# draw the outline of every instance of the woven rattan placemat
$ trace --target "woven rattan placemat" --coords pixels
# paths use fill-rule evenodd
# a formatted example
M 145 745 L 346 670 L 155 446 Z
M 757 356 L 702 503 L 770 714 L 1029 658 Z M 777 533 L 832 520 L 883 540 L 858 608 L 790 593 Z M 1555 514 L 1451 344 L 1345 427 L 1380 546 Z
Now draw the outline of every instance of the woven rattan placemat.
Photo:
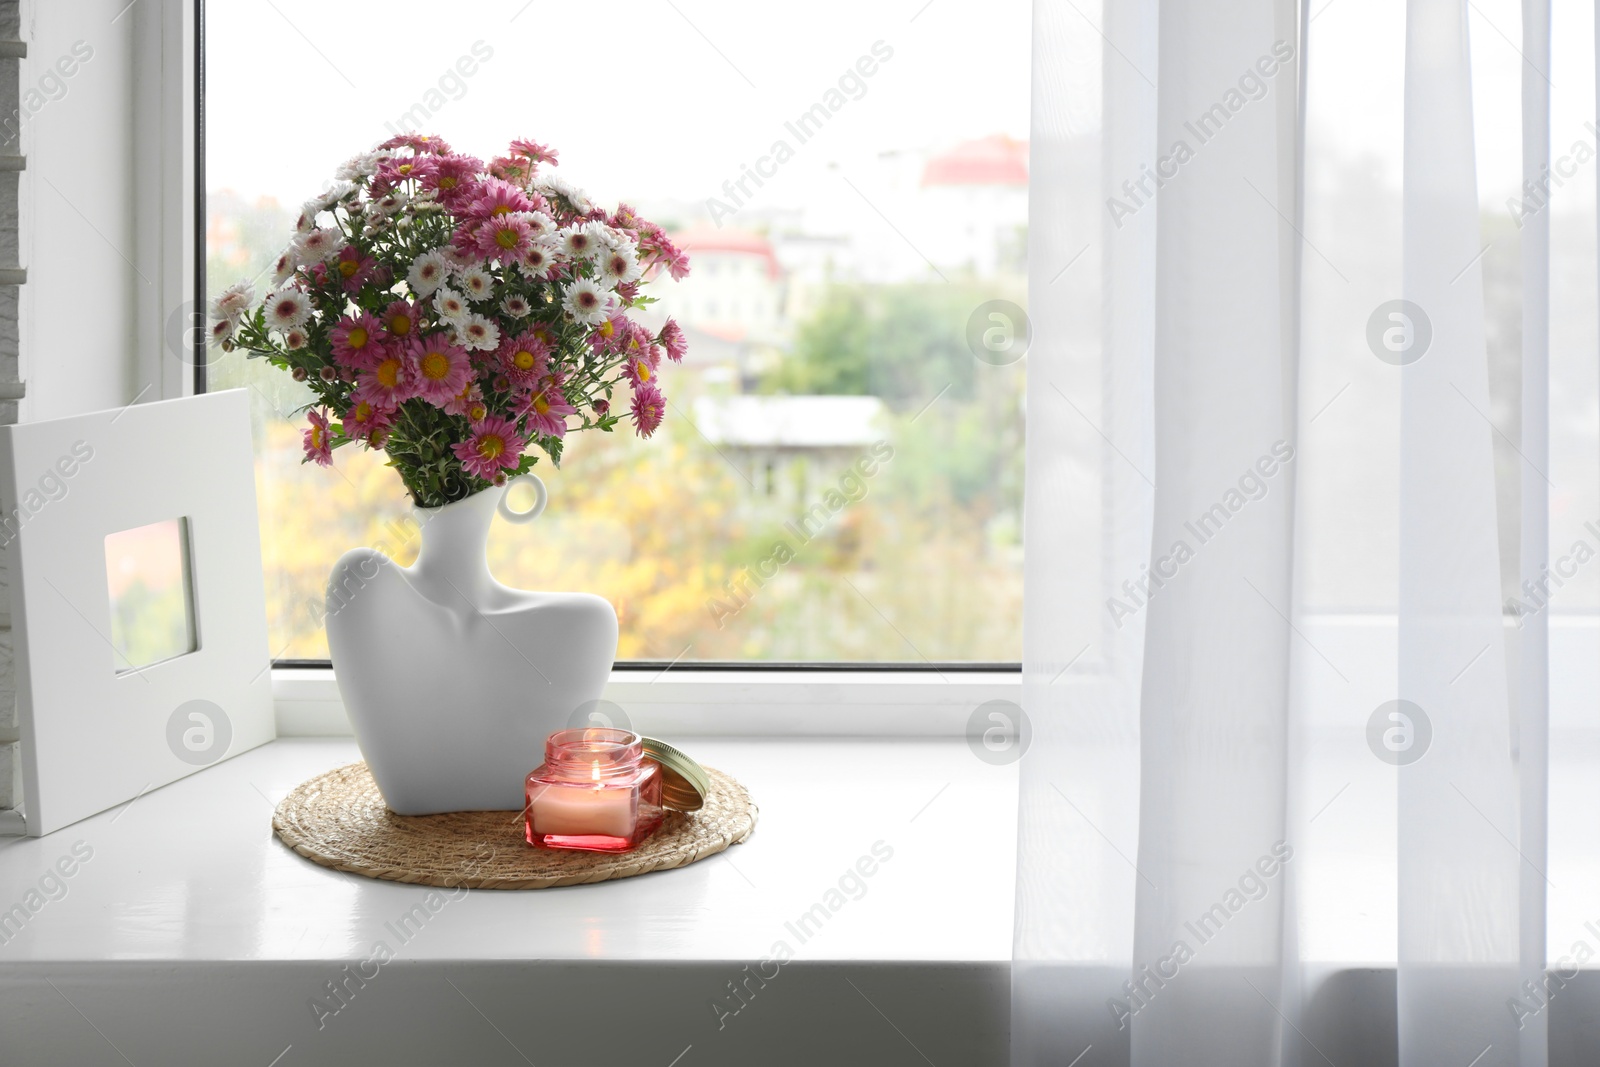
M 669 811 L 661 828 L 634 851 L 620 854 L 537 849 L 526 844 L 521 814 L 507 811 L 466 812 L 424 816 L 398 816 L 388 809 L 364 761 L 323 773 L 299 785 L 277 806 L 272 823 L 279 837 L 299 854 L 325 867 L 369 877 L 420 885 L 493 889 L 533 889 L 604 881 L 684 866 L 746 840 L 754 830 L 758 811 L 747 790 L 733 778 L 712 768 L 705 768 L 713 784 L 702 810 L 691 814 Z

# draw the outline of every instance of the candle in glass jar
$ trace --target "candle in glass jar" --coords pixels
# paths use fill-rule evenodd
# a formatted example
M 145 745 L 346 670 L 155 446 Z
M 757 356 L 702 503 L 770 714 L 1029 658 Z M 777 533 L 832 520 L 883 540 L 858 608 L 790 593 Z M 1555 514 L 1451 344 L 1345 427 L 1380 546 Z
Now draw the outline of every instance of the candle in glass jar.
M 644 758 L 641 739 L 629 731 L 593 728 L 556 731 L 547 739 L 545 763 L 531 773 L 526 780 L 526 839 L 536 847 L 618 852 L 630 850 L 658 827 L 662 817 L 659 765 Z

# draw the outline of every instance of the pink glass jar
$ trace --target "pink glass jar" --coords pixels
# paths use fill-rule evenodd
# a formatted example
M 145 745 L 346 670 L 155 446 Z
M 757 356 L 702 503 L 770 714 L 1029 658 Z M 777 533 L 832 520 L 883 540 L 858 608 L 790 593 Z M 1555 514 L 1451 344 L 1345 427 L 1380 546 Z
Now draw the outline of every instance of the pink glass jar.
M 604 728 L 558 730 L 546 739 L 545 762 L 526 777 L 525 839 L 535 847 L 613 852 L 625 852 L 635 847 L 659 826 L 663 816 L 660 765 L 644 756 L 641 736 L 626 730 Z

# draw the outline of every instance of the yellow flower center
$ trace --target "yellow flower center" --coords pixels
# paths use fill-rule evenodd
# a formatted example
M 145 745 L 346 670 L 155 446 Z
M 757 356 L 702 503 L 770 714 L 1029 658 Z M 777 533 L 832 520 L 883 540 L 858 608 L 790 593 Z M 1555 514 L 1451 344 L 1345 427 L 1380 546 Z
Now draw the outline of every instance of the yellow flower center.
M 395 388 L 398 384 L 401 366 L 400 360 L 391 358 L 380 363 L 375 372 L 377 380 L 386 388 Z
M 314 424 L 311 429 L 311 445 L 314 450 L 320 450 L 323 445 L 323 438 L 324 430 L 319 426 Z
M 480 439 L 478 450 L 481 456 L 488 459 L 496 459 L 506 451 L 506 444 L 503 438 L 495 434 L 486 434 Z
M 353 349 L 359 349 L 364 347 L 370 338 L 365 327 L 357 326 L 350 329 L 346 336 L 346 344 Z
M 600 326 L 599 331 L 603 337 L 609 338 L 614 335 L 615 329 L 614 324 L 609 319 Z
M 651 369 L 647 360 L 639 360 L 636 365 L 637 369 L 637 375 L 640 381 L 645 382 L 649 381 L 651 377 Z
M 359 265 L 355 260 L 349 259 L 342 259 L 339 263 L 339 270 L 342 276 L 346 278 L 352 277 L 358 269 Z
M 396 169 L 402 175 L 407 175 L 414 169 L 414 163 L 406 162 L 398 165 Z
M 397 336 L 403 336 L 408 334 L 410 329 L 411 324 L 409 316 L 403 313 L 397 313 L 389 320 L 389 329 L 391 333 Z
M 475 403 L 468 409 L 468 417 L 473 421 L 480 421 L 487 417 L 487 410 L 485 405 L 481 403 Z
M 372 413 L 372 409 L 369 402 L 363 401 L 357 404 L 354 414 L 355 420 L 359 422 L 365 422 L 370 420 Z
M 450 362 L 447 356 L 440 352 L 432 351 L 425 354 L 421 362 L 421 371 L 424 377 L 433 381 L 441 380 L 448 376 L 450 369 Z
M 498 216 L 511 213 L 513 209 L 510 205 L 502 204 L 496 206 L 491 213 L 492 216 Z
M 457 178 L 450 176 L 446 176 L 439 179 L 438 186 L 441 190 L 447 190 L 452 189 L 459 183 Z
M 495 240 L 498 246 L 505 249 L 510 249 L 515 247 L 519 240 L 519 236 L 517 232 L 510 228 L 502 228 L 496 234 Z
M 542 393 L 533 399 L 532 405 L 535 411 L 541 416 L 547 414 L 550 408 L 550 404 Z
M 525 371 L 532 369 L 536 363 L 536 357 L 532 352 L 525 350 L 518 350 L 513 357 L 513 363 L 519 369 Z

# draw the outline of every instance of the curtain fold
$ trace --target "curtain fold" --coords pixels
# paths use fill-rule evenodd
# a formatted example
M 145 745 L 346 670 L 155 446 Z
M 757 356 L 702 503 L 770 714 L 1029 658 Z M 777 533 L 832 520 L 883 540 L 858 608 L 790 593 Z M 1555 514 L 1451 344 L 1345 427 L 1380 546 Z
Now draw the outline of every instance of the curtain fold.
M 1283 868 L 1292 858 L 1286 822 L 1297 356 L 1297 96 L 1299 43 L 1294 0 L 1240 0 L 1222 7 L 1204 0 L 1162 0 L 1156 146 L 1164 159 L 1193 153 L 1157 197 L 1154 380 L 1155 498 L 1140 714 L 1141 788 L 1133 984 L 1132 1055 L 1134 1064 L 1275 1064 L 1292 1008 L 1281 975 L 1285 906 Z M 1282 92 L 1249 99 L 1269 73 Z
M 1510 740 L 1513 736 L 1501 600 L 1492 428 L 1484 420 L 1490 404 L 1466 4 L 1458 0 L 1408 0 L 1403 205 L 1403 295 L 1431 327 L 1431 345 L 1401 374 L 1399 692 L 1417 729 L 1426 721 L 1432 733 L 1424 756 L 1399 768 L 1397 997 L 1401 1067 L 1517 1063 L 1518 1023 L 1504 1005 L 1517 995 L 1520 911 L 1519 832 Z
M 1304 231 L 1307 9 L 1295 0 L 1111 0 L 1084 6 L 1035 3 L 1031 213 L 1024 702 L 1034 741 L 1021 763 L 1012 1063 L 1213 1067 L 1324 1063 L 1351 1028 L 1381 1027 L 1390 1004 L 1395 1034 L 1363 1045 L 1402 1067 L 1546 1067 L 1548 1019 L 1511 1008 L 1545 983 L 1549 633 L 1543 612 L 1508 630 L 1501 605 L 1502 555 L 1519 580 L 1543 581 L 1549 556 L 1548 217 L 1536 213 L 1521 230 L 1521 413 L 1515 488 L 1510 544 L 1500 519 L 1484 288 L 1484 224 L 1477 179 L 1467 0 L 1407 0 L 1402 174 L 1396 175 L 1399 238 L 1382 251 L 1403 263 L 1400 288 L 1378 310 L 1340 311 L 1338 357 L 1368 361 L 1395 392 L 1398 517 L 1377 573 L 1397 574 L 1391 598 L 1346 630 L 1328 630 L 1299 597 L 1306 552 L 1297 482 L 1307 426 L 1345 391 L 1301 407 L 1303 268 L 1312 257 L 1330 287 L 1351 279 Z M 1302 838 L 1330 804 L 1378 778 L 1394 790 L 1394 989 L 1300 956 Z M 1549 158 L 1549 1 L 1522 0 L 1522 173 L 1537 183 Z M 1297 790 L 1329 742 L 1303 743 L 1310 703 L 1340 752 L 1359 751 L 1307 817 Z M 1397 664 L 1390 675 L 1345 656 Z M 1327 634 L 1358 634 L 1336 649 Z
M 1549 701 L 1549 616 L 1541 612 L 1521 622 L 1517 652 L 1517 765 L 1520 806 L 1520 848 L 1524 861 L 1520 866 L 1519 997 L 1531 988 L 1546 997 L 1548 827 Z M 1521 234 L 1522 302 L 1521 449 L 1526 462 L 1519 468 L 1520 503 L 1519 582 L 1537 583 L 1549 571 L 1550 497 L 1546 475 L 1550 470 L 1550 259 L 1549 212 L 1539 212 L 1525 222 Z M 1551 9 L 1550 0 L 1522 0 L 1522 170 L 1524 182 L 1540 182 L 1551 161 Z M 1519 1064 L 1540 1067 L 1548 1062 L 1548 1014 L 1541 1012 L 1533 1016 L 1518 1015 Z

